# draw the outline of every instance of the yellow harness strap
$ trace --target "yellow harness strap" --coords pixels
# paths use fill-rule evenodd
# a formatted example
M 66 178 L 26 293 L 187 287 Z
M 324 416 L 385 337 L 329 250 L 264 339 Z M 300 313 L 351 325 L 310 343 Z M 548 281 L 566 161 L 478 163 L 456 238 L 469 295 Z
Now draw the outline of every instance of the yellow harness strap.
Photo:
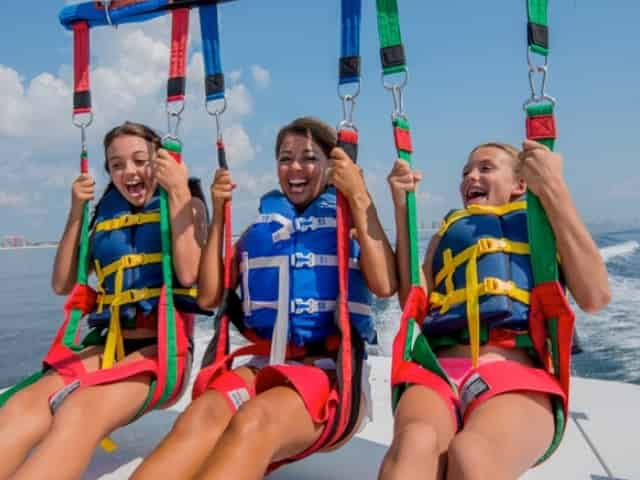
M 526 210 L 526 201 L 522 200 L 503 205 L 497 206 L 471 205 L 463 209 L 454 212 L 445 219 L 442 224 L 437 233 L 440 237 L 444 234 L 452 224 L 463 218 L 473 215 L 490 215 L 501 216 L 520 210 Z
M 446 286 L 446 291 L 449 292 L 453 290 L 452 276 L 456 269 L 466 262 L 470 261 L 473 255 L 479 257 L 486 254 L 500 252 L 524 255 L 530 255 L 529 243 L 515 242 L 505 238 L 492 238 L 488 237 L 479 239 L 476 245 L 467 248 L 454 257 L 452 256 L 452 252 L 449 248 L 443 252 L 444 262 L 443 268 L 435 275 L 435 286 L 438 286 L 445 278 L 450 286 Z
M 154 212 L 149 212 L 134 214 L 126 214 L 116 218 L 100 222 L 96 224 L 96 232 L 107 231 L 129 227 L 149 223 L 156 223 L 160 222 L 160 213 L 156 211 Z
M 474 368 L 478 366 L 480 343 L 480 297 L 484 295 L 505 295 L 522 303 L 530 304 L 530 295 L 528 291 L 521 289 L 513 282 L 491 277 L 484 278 L 482 282 L 478 281 L 477 261 L 480 256 L 500 252 L 512 254 L 530 255 L 530 249 L 528 243 L 512 241 L 506 238 L 481 238 L 476 243 L 454 256 L 451 249 L 446 249 L 443 253 L 443 267 L 435 276 L 435 287 L 445 282 L 445 295 L 432 291 L 430 295 L 430 303 L 432 307 L 438 308 L 443 315 L 453 306 L 465 302 L 472 362 Z M 443 236 L 454 223 L 464 218 L 474 215 L 485 215 L 502 216 L 517 211 L 526 209 L 526 201 L 517 201 L 505 205 L 495 206 L 471 205 L 462 210 L 454 212 L 446 218 L 439 230 L 438 235 Z M 454 290 L 453 276 L 456 269 L 465 264 L 465 288 Z

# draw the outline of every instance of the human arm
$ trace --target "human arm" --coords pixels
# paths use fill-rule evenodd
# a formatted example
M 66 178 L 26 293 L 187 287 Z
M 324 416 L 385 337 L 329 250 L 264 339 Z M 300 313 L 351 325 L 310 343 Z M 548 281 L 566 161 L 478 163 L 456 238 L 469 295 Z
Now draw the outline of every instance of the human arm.
M 411 285 L 410 268 L 410 253 L 406 196 L 407 192 L 415 192 L 418 184 L 422 177 L 420 172 L 412 171 L 409 164 L 402 159 L 398 159 L 394 164 L 387 178 L 391 191 L 394 208 L 394 212 L 396 227 L 396 247 L 395 256 L 399 283 L 398 290 L 399 304 L 403 307 Z M 421 284 L 423 287 L 426 285 L 423 270 L 420 268 Z
M 69 293 L 76 282 L 77 276 L 78 246 L 80 239 L 84 206 L 87 201 L 93 200 L 95 192 L 95 181 L 89 174 L 82 174 L 72 183 L 71 205 L 63 234 L 57 248 L 52 274 L 51 283 L 54 292 L 59 295 L 64 295 Z
M 159 149 L 152 161 L 154 174 L 159 184 L 166 190 L 168 198 L 171 227 L 171 237 L 173 257 L 173 267 L 178 280 L 182 285 L 189 286 L 195 284 L 198 280 L 198 270 L 202 247 L 206 236 L 205 207 L 200 199 L 192 197 L 188 184 L 188 173 L 185 164 L 177 162 L 172 158 L 167 150 Z
M 379 297 L 389 297 L 397 291 L 397 276 L 395 264 L 395 258 L 388 238 L 382 227 L 373 201 L 367 189 L 361 170 L 341 148 L 335 148 L 331 151 L 330 158 L 329 181 L 344 195 L 349 205 L 353 222 L 361 249 L 360 267 L 368 286 L 372 293 Z
M 520 158 L 521 162 L 520 171 L 529 188 L 540 200 L 548 218 L 556 238 L 557 247 L 568 288 L 581 309 L 587 312 L 594 312 L 604 307 L 611 299 L 607 271 L 600 252 L 578 213 L 562 173 L 562 156 L 549 150 L 545 145 L 529 140 L 525 140 Z
M 235 186 L 232 181 L 229 171 L 225 169 L 218 169 L 215 173 L 213 182 L 210 189 L 213 209 L 213 214 L 206 244 L 203 250 L 199 271 L 199 278 L 198 305 L 205 309 L 216 307 L 220 301 L 223 289 L 223 272 L 224 272 L 222 251 L 224 242 L 223 236 L 224 230 L 224 217 L 225 203 L 231 200 L 232 192 Z M 232 258 L 232 284 L 236 285 L 238 275 L 236 262 Z

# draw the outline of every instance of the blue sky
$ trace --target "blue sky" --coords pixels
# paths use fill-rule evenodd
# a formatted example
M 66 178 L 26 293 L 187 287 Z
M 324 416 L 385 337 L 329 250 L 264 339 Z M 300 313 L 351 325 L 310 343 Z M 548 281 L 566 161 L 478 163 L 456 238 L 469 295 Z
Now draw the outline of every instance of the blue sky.
M 466 0 L 431 1 L 399 0 L 410 74 L 405 106 L 413 129 L 414 157 L 425 178 L 419 198 L 421 223 L 429 225 L 458 204 L 457 189 L 460 169 L 471 146 L 490 139 L 518 143 L 523 135 L 522 103 L 528 95 L 525 43 L 525 0 L 493 0 L 485 3 Z M 556 0 L 550 2 L 551 46 L 549 92 L 557 98 L 558 149 L 565 157 L 565 173 L 583 217 L 594 223 L 640 224 L 637 205 L 640 200 L 640 138 L 637 112 L 640 108 L 640 40 L 636 36 L 640 7 L 638 0 Z M 231 169 L 239 186 L 234 204 L 236 230 L 242 229 L 253 217 L 260 193 L 274 186 L 273 142 L 278 128 L 298 115 L 312 114 L 336 125 L 341 110 L 336 94 L 336 66 L 339 47 L 339 1 L 239 0 L 221 6 L 222 63 L 227 75 L 229 110 L 224 119 Z M 58 25 L 57 14 L 65 1 L 3 1 L 0 10 L 5 27 L 0 38 L 0 164 L 0 235 L 23 234 L 32 239 L 57 239 L 62 231 L 69 202 L 70 184 L 78 169 L 79 133 L 70 125 L 71 93 L 71 36 Z M 163 105 L 167 66 L 168 20 L 164 18 L 143 24 L 97 29 L 92 32 L 92 78 L 95 123 L 89 130 L 89 155 L 99 186 L 106 183 L 100 141 L 108 128 L 127 119 L 146 122 L 161 131 L 166 127 Z M 385 178 L 394 157 L 389 118 L 391 99 L 380 83 L 374 0 L 364 0 L 362 29 L 363 83 L 355 115 L 361 138 L 360 161 L 386 226 L 393 226 Z M 183 132 L 185 159 L 192 173 L 209 185 L 215 167 L 213 122 L 204 112 L 199 32 L 194 13 L 189 63 L 188 104 Z

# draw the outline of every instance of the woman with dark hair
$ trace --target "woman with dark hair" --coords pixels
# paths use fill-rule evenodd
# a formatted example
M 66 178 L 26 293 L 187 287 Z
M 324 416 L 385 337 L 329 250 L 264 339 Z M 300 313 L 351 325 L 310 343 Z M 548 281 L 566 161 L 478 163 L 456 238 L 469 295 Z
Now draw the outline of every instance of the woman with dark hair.
M 275 146 L 276 168 L 280 189 L 262 195 L 258 218 L 243 234 L 236 244 L 232 260 L 231 285 L 240 289 L 242 307 L 234 322 L 247 337 L 270 343 L 271 357 L 255 355 L 245 364 L 220 371 L 203 369 L 196 382 L 193 402 L 178 419 L 171 432 L 137 470 L 133 478 L 221 478 L 262 479 L 270 464 L 293 457 L 315 445 L 328 427 L 339 375 L 337 350 L 330 348 L 330 339 L 340 339 L 336 321 L 338 278 L 336 232 L 336 191 L 343 194 L 350 208 L 354 227 L 350 244 L 348 304 L 350 325 L 356 342 L 376 343 L 376 333 L 371 310 L 371 293 L 387 298 L 397 291 L 394 256 L 359 168 L 337 144 L 336 131 L 317 119 L 303 117 L 280 129 Z M 222 241 L 225 203 L 230 199 L 234 186 L 229 170 L 218 169 L 212 185 L 213 219 L 200 267 L 198 303 L 203 308 L 219 307 L 223 290 Z M 353 427 L 334 448 L 347 441 L 363 421 L 368 407 L 366 374 L 358 378 L 362 385 L 352 384 L 353 391 L 364 390 L 360 403 L 352 406 L 359 416 Z M 279 338 L 290 353 L 283 359 L 272 359 L 278 343 L 274 338 Z
M 163 285 L 160 246 L 159 186 L 167 191 L 171 231 L 175 293 L 182 291 L 180 285 L 188 287 L 197 283 L 199 259 L 206 234 L 206 205 L 190 191 L 186 167 L 178 163 L 162 148 L 157 134 L 144 125 L 128 122 L 109 131 L 104 140 L 105 165 L 110 181 L 93 214 L 89 251 L 90 267 L 98 277 L 96 304 L 87 317 L 91 331 L 82 343 L 84 348 L 77 354 L 71 352 L 49 364 L 45 358 L 46 373 L 38 381 L 14 394 L 0 410 L 0 478 L 26 479 L 39 478 L 79 478 L 89 462 L 93 451 L 100 441 L 116 429 L 130 422 L 146 410 L 157 374 L 144 370 L 104 382 L 84 381 L 96 371 L 106 372 L 145 361 L 147 365 L 159 357 L 159 293 Z M 59 295 L 69 294 L 75 286 L 82 218 L 85 203 L 94 198 L 95 182 L 89 174 L 81 174 L 73 183 L 69 215 L 55 258 L 52 276 L 52 289 Z M 176 392 L 186 384 L 190 361 L 189 345 L 192 326 L 192 315 L 176 315 L 176 331 L 181 347 Z M 178 313 L 196 310 L 195 301 L 186 293 L 173 295 Z M 116 354 L 109 358 L 106 345 L 114 330 L 118 332 Z M 125 298 L 141 292 L 149 293 L 135 299 Z

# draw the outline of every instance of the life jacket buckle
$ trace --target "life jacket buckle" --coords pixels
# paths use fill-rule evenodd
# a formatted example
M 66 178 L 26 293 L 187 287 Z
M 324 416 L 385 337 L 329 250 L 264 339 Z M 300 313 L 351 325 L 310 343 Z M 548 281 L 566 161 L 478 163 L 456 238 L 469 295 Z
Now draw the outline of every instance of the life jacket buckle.
M 306 300 L 301 298 L 296 298 L 291 301 L 291 313 L 296 314 L 301 314 L 305 313 L 310 314 L 314 314 L 318 312 L 319 305 L 318 301 L 312 298 Z
M 316 264 L 315 254 L 312 252 L 307 253 L 299 252 L 295 252 L 291 257 L 291 266 L 298 268 L 308 267 L 311 268 Z
M 315 229 L 317 225 L 317 220 L 313 217 L 302 217 L 295 219 L 295 226 L 296 230 L 300 232 L 304 232 Z

